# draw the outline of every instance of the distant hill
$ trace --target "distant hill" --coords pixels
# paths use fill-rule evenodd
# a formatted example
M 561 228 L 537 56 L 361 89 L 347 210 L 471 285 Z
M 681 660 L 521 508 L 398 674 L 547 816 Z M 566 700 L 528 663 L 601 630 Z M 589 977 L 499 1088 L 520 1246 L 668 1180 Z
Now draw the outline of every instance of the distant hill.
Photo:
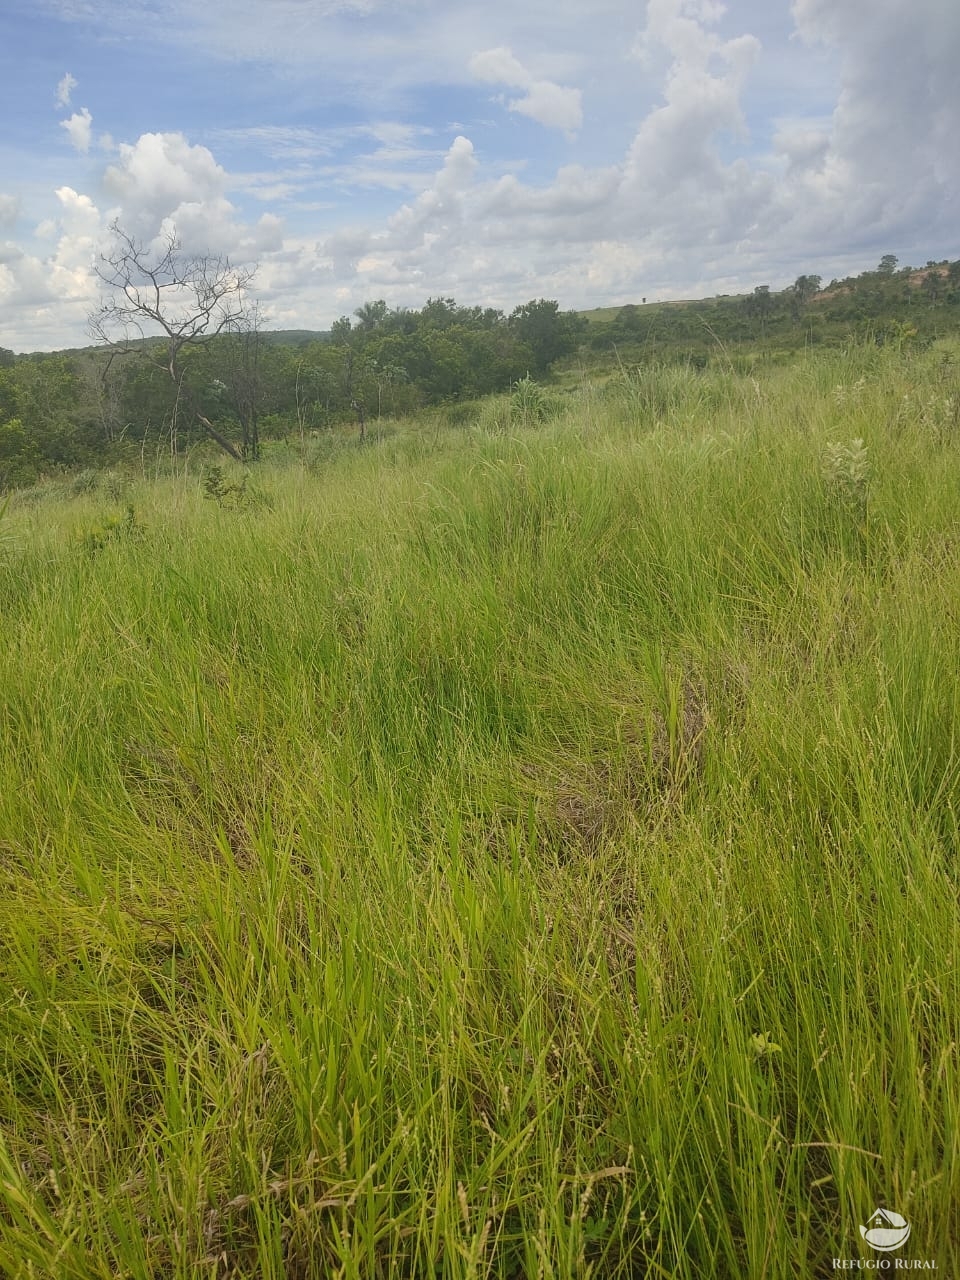
M 923 268 L 906 267 L 884 271 L 869 271 L 824 285 L 807 300 L 814 303 L 825 303 L 843 296 L 871 291 L 875 299 L 879 288 L 884 290 L 884 302 L 901 303 L 908 302 L 912 293 L 924 292 L 928 298 L 935 301 L 941 288 L 945 291 L 958 283 L 958 263 L 945 260 L 938 263 L 930 262 Z M 755 291 L 739 294 L 723 294 L 707 297 L 648 302 L 645 298 L 641 301 L 582 310 L 577 313 L 591 324 L 604 324 L 616 321 L 625 307 L 649 319 L 664 309 L 690 308 L 706 310 L 730 304 L 750 305 L 755 300 Z M 793 285 L 771 293 L 772 299 L 790 299 L 794 292 Z
M 276 346 L 290 346 L 297 347 L 316 341 L 326 341 L 330 339 L 330 332 L 301 329 L 292 330 L 262 331 L 264 341 Z M 44 357 L 55 354 L 70 357 L 76 357 L 104 350 L 100 345 L 93 344 L 82 347 L 64 348 L 54 352 L 25 352 L 22 357 L 40 356 Z M 132 339 L 129 344 L 131 348 L 135 348 L 160 343 L 162 339 L 156 336 L 139 339 Z
M 583 310 L 577 313 L 592 324 L 601 324 L 615 320 L 624 306 L 631 306 L 643 311 L 644 315 L 651 315 L 662 309 L 687 307 L 701 305 L 714 301 L 710 299 L 688 299 L 648 302 L 645 299 L 641 302 Z
M 709 320 L 715 341 L 720 324 L 723 338 L 738 341 L 766 340 L 781 331 L 797 328 L 799 319 L 803 319 L 804 344 L 811 339 L 811 323 L 819 319 L 821 330 L 881 320 L 910 321 L 931 329 L 934 319 L 952 331 L 958 327 L 956 305 L 960 296 L 960 261 L 928 262 L 925 267 L 897 267 L 896 259 L 888 254 L 880 268 L 821 285 L 820 276 L 800 277 L 800 281 L 816 281 L 820 288 L 798 301 L 794 285 L 775 292 L 764 286 L 743 294 L 722 294 L 709 297 L 647 302 L 646 297 L 627 304 L 583 309 L 572 313 L 589 323 L 588 343 L 603 345 L 606 340 L 647 339 L 655 332 L 659 343 L 682 343 L 705 336 L 704 319 Z M 332 339 L 330 330 L 288 329 L 262 332 L 263 340 L 273 346 L 294 348 Z M 93 345 L 50 353 L 24 353 L 30 357 L 54 353 L 75 358 L 101 349 Z M 943 304 L 950 304 L 948 315 L 943 312 Z M 144 344 L 157 341 L 156 337 L 143 340 Z
M 329 331 L 320 331 L 300 329 L 292 330 L 264 331 L 263 336 L 264 340 L 275 345 L 299 346 L 313 342 L 329 340 L 331 335 Z
M 842 346 L 853 337 L 878 343 L 929 342 L 960 332 L 960 261 L 927 262 L 924 267 L 899 267 L 895 255 L 885 255 L 878 268 L 841 280 L 822 281 L 819 275 L 801 275 L 794 284 L 775 291 L 762 284 L 749 293 L 669 302 L 635 303 L 584 310 L 578 314 L 586 321 L 583 346 L 600 360 L 628 361 L 669 360 L 692 361 L 701 365 L 721 354 L 723 359 L 785 358 L 794 351 L 816 345 Z

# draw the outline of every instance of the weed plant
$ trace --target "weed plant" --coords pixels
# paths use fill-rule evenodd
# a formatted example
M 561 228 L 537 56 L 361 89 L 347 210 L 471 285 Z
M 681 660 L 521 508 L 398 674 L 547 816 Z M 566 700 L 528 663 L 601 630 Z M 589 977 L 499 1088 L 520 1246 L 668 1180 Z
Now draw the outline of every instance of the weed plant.
M 897 1257 L 960 1275 L 958 851 L 960 660 L 960 448 L 950 411 L 918 408 L 950 396 L 939 375 L 944 355 L 869 347 L 803 358 L 790 368 L 650 370 L 571 390 L 559 417 L 527 427 L 505 413 L 498 429 L 414 425 L 360 448 L 345 441 L 308 466 L 289 451 L 257 469 L 258 504 L 207 501 L 202 477 L 124 482 L 127 521 L 100 484 L 33 492 L 4 511 L 0 565 L 0 1273 L 13 1278 L 442 1277 L 803 1277 L 833 1274 L 833 1258 L 876 1261 L 858 1228 L 879 1205 L 906 1216 L 912 1235 Z M 216 487 L 235 494 L 243 481 L 225 466 Z M 101 529 L 93 556 L 75 531 Z

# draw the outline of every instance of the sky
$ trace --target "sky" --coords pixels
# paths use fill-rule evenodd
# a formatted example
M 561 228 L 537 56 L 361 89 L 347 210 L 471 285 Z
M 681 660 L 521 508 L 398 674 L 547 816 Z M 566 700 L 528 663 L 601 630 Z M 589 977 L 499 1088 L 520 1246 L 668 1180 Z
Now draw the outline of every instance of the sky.
M 431 296 L 509 310 L 533 298 L 554 298 L 566 309 L 782 288 L 804 273 L 829 279 L 873 268 L 887 252 L 912 265 L 960 256 L 960 2 L 954 0 L 493 0 L 0 0 L 0 345 L 22 352 L 86 345 L 87 317 L 99 298 L 95 268 L 115 222 L 148 249 L 173 231 L 186 250 L 259 264 L 254 286 L 264 327 L 322 329 L 368 300 L 418 308 Z

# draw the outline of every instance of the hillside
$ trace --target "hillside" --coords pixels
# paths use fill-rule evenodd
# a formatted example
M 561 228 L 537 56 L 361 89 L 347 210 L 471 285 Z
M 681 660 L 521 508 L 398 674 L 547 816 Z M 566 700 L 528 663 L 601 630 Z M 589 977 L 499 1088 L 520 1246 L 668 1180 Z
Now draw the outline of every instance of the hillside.
M 649 364 L 551 399 L 491 396 L 454 429 L 437 409 L 362 442 L 339 432 L 270 446 L 256 471 L 196 455 L 46 483 L 10 496 L 0 532 L 0 1274 L 19 1277 L 477 1277 L 787 1277 L 831 1274 L 834 1258 L 861 1260 L 861 1228 L 877 1205 L 895 1206 L 911 1229 L 901 1260 L 960 1275 L 960 935 L 958 931 L 960 620 L 960 344 L 853 344 L 751 369 Z
M 599 309 L 583 313 L 589 324 L 585 345 L 600 361 L 615 351 L 618 360 L 639 361 L 652 360 L 765 359 L 790 358 L 792 353 L 814 345 L 835 346 L 866 337 L 878 342 L 931 342 L 938 337 L 960 332 L 960 261 L 928 264 L 924 269 L 898 268 L 892 257 L 875 270 L 824 285 L 818 275 L 800 276 L 794 285 L 777 293 L 762 285 L 749 294 Z

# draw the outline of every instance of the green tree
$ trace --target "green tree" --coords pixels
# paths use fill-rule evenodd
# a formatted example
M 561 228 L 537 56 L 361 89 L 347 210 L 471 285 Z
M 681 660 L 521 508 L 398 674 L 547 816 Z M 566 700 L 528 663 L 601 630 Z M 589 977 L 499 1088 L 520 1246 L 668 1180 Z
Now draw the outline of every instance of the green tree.
M 388 314 L 388 307 L 383 299 L 370 302 L 366 302 L 353 313 L 358 319 L 361 332 L 365 334 L 371 334 L 384 324 Z
M 819 275 L 804 275 L 798 277 L 792 287 L 794 295 L 801 306 L 805 305 L 820 291 L 822 281 Z
M 7 488 L 30 483 L 37 478 L 43 468 L 43 459 L 36 443 L 25 429 L 19 418 L 13 417 L 0 422 L 0 492 Z
M 331 341 L 339 345 L 344 345 L 350 342 L 354 334 L 354 330 L 350 318 L 346 316 L 341 316 L 332 324 L 330 333 Z
M 18 394 L 16 376 L 14 372 L 14 365 L 0 367 L 0 422 L 4 421 L 17 415 L 18 409 Z
M 245 461 L 259 461 L 261 452 L 259 422 L 265 387 L 267 355 L 259 321 L 258 309 L 253 306 L 240 324 L 210 349 L 221 358 L 218 362 L 223 370 L 222 381 L 226 400 L 239 425 L 240 431 L 240 454 Z
M 556 301 L 541 299 L 518 306 L 510 315 L 509 323 L 516 335 L 531 352 L 533 370 L 539 374 L 544 373 L 558 359 L 576 349 L 580 335 L 584 332 L 587 321 L 574 313 L 562 313 Z
M 750 314 L 755 316 L 759 319 L 761 340 L 765 337 L 766 321 L 773 309 L 774 301 L 769 285 L 760 285 L 755 287 L 753 293 L 748 300 L 748 309 Z
M 60 353 L 19 358 L 12 367 L 0 368 L 0 423 L 4 431 L 0 472 L 0 482 L 6 485 L 28 483 L 44 472 L 95 462 L 102 453 L 104 442 L 87 383 L 81 375 L 73 359 Z
M 431 329 L 445 330 L 460 322 L 462 309 L 458 307 L 454 299 L 446 297 L 428 298 L 419 314 L 417 328 L 422 330 Z
M 921 292 L 931 305 L 935 305 L 940 299 L 942 291 L 943 278 L 938 268 L 926 271 L 921 282 Z
M 408 375 L 406 370 L 403 366 L 388 362 L 382 363 L 373 359 L 370 364 L 370 370 L 369 375 L 376 388 L 377 404 L 377 419 L 382 417 L 384 395 L 408 380 Z

